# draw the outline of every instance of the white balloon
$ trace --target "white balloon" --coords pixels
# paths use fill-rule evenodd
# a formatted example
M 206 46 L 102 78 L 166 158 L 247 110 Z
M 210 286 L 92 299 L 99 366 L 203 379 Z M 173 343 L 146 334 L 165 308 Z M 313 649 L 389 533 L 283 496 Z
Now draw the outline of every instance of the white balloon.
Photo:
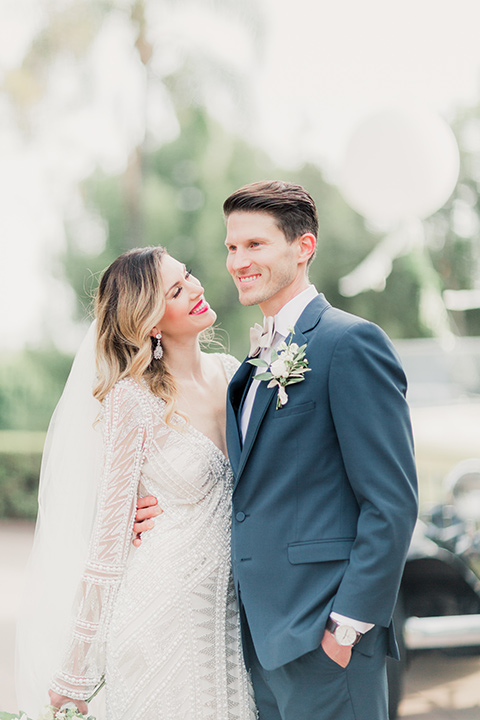
M 359 124 L 348 142 L 339 177 L 339 187 L 346 200 L 356 211 L 383 227 L 390 228 L 408 218 L 424 219 L 443 206 L 453 192 L 458 178 L 460 162 L 458 146 L 452 131 L 445 121 L 437 115 L 423 110 L 386 109 L 372 115 Z

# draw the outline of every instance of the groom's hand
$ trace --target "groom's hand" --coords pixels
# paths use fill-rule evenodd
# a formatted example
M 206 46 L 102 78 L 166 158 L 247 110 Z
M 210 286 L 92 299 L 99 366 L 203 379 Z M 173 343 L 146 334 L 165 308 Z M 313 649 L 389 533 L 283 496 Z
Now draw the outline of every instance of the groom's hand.
M 321 645 L 328 657 L 343 668 L 346 668 L 350 661 L 352 652 L 352 646 L 343 646 L 339 645 L 333 634 L 326 630 L 325 630 Z
M 134 538 L 132 542 L 135 547 L 139 547 L 141 544 L 141 533 L 147 531 L 154 527 L 154 518 L 161 514 L 163 510 L 159 508 L 157 499 L 152 496 L 146 496 L 137 500 L 137 510 L 135 518 L 135 522 L 133 526 Z

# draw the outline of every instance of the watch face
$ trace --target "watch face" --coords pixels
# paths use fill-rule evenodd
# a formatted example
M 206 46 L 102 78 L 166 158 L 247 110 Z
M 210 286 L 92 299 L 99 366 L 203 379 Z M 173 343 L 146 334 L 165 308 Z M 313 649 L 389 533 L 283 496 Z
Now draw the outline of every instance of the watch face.
M 357 637 L 357 633 L 353 627 L 346 625 L 339 625 L 335 631 L 335 637 L 338 643 L 343 646 L 353 645 Z

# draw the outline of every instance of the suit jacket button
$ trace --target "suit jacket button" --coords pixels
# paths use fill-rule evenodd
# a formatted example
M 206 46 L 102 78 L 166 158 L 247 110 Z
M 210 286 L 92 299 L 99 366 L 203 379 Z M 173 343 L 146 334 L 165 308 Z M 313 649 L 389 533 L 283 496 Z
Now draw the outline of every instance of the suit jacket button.
M 246 516 L 245 513 L 240 511 L 241 512 L 237 512 L 235 517 L 238 522 L 242 522 L 244 521 Z

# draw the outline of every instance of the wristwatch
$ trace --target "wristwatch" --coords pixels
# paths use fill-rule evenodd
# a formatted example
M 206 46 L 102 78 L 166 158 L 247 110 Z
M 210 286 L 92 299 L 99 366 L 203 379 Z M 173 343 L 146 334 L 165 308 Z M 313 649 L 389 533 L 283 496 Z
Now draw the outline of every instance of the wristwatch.
M 342 646 L 354 646 L 359 642 L 363 635 L 362 633 L 357 631 L 350 625 L 338 623 L 330 617 L 329 618 L 326 625 L 326 629 L 333 634 L 338 644 Z

